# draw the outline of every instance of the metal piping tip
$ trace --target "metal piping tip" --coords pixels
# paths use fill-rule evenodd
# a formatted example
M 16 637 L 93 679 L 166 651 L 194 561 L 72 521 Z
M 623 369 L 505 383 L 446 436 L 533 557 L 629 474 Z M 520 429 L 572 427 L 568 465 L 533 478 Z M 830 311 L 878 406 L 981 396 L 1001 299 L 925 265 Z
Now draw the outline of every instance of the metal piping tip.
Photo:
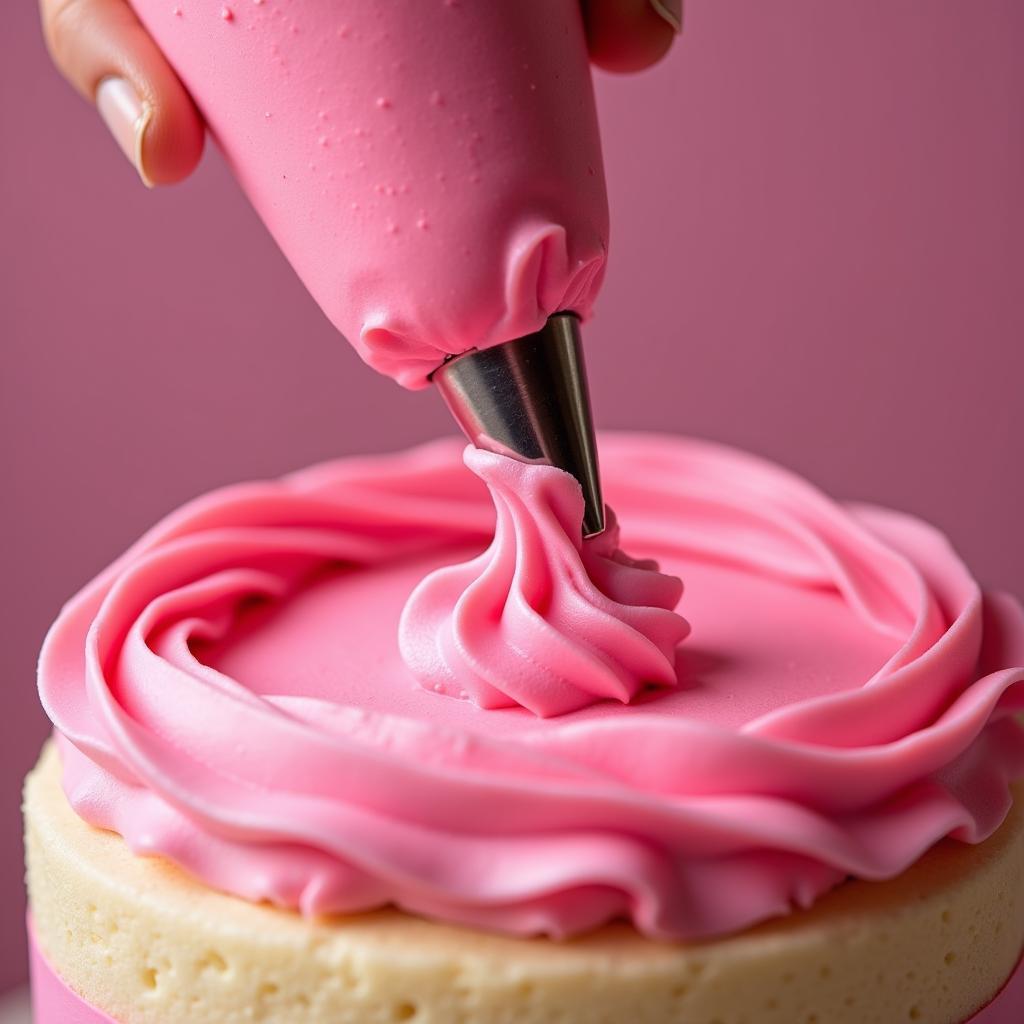
M 560 313 L 550 317 L 538 332 L 483 350 L 475 350 L 445 362 L 431 376 L 464 433 L 475 446 L 528 461 L 550 464 L 573 475 L 582 487 L 584 502 L 583 532 L 586 537 L 601 533 L 606 525 L 585 367 L 577 317 L 571 313 Z

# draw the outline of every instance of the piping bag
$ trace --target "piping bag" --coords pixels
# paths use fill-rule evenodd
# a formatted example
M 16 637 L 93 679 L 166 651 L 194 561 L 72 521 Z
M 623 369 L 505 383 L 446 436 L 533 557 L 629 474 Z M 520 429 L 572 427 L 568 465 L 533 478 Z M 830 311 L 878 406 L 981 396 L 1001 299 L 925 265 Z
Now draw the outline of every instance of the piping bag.
M 436 386 L 472 444 L 528 460 L 550 463 L 574 475 L 584 491 L 584 534 L 601 533 L 605 519 L 578 322 L 588 316 L 603 275 L 608 233 L 607 195 L 580 0 L 130 0 L 136 12 L 188 88 L 242 188 L 313 297 L 368 364 L 408 388 Z

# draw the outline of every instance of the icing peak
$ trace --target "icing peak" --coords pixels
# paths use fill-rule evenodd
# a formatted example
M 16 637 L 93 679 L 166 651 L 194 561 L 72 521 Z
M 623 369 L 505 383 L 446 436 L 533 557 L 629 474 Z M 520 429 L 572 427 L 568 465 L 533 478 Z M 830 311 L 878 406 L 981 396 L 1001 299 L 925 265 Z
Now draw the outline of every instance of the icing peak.
M 485 709 L 522 706 L 543 718 L 571 712 L 608 698 L 628 704 L 646 685 L 676 686 L 675 647 L 689 632 L 688 622 L 673 611 L 683 591 L 680 579 L 658 573 L 656 562 L 633 560 L 618 548 L 619 528 L 610 509 L 606 531 L 585 541 L 582 537 L 583 495 L 573 476 L 547 465 L 530 464 L 469 446 L 464 453 L 465 464 L 487 484 L 497 512 L 495 537 L 485 552 L 469 561 L 437 570 L 422 581 L 411 596 L 401 618 L 399 637 L 403 660 L 424 687 L 451 696 L 469 698 Z

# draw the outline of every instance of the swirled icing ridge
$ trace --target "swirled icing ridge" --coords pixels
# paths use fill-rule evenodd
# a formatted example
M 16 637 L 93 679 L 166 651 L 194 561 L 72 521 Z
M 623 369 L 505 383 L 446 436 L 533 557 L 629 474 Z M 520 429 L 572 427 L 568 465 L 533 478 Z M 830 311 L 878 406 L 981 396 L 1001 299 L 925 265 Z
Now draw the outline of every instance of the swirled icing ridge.
M 400 625 L 400 647 L 406 664 L 424 686 L 448 695 L 471 698 L 483 708 L 522 706 L 543 717 L 577 710 L 603 698 L 628 703 L 645 685 L 676 686 L 675 648 L 690 630 L 685 620 L 673 612 L 682 592 L 682 582 L 659 573 L 655 563 L 632 560 L 618 548 L 619 528 L 610 509 L 606 531 L 595 537 L 582 540 L 583 496 L 578 484 L 567 473 L 549 466 L 525 463 L 468 446 L 463 456 L 468 467 L 487 484 L 498 513 L 494 541 L 483 554 L 467 562 L 435 571 L 417 587 L 405 608 Z
M 1024 704 L 1024 615 L 1014 599 L 982 592 L 943 537 L 917 520 L 873 508 L 840 506 L 780 468 L 727 449 L 669 438 L 608 435 L 601 440 L 604 486 L 626 529 L 625 544 L 687 580 L 685 611 L 695 630 L 681 647 L 687 685 L 543 719 L 518 706 L 488 711 L 423 690 L 401 663 L 395 639 L 400 610 L 414 584 L 429 571 L 486 549 L 495 515 L 485 489 L 462 465 L 455 444 L 428 446 L 397 457 L 345 460 L 271 482 L 224 489 L 191 503 L 162 522 L 68 604 L 46 639 L 40 665 L 41 698 L 59 733 L 68 799 L 85 820 L 121 833 L 134 850 L 167 856 L 214 887 L 310 912 L 353 911 L 392 902 L 420 914 L 520 934 L 572 934 L 622 915 L 650 937 L 679 938 L 720 934 L 810 901 L 849 874 L 876 879 L 898 874 L 942 836 L 977 843 L 995 830 L 1009 805 L 1008 779 L 1024 773 L 1024 738 L 1013 714 Z

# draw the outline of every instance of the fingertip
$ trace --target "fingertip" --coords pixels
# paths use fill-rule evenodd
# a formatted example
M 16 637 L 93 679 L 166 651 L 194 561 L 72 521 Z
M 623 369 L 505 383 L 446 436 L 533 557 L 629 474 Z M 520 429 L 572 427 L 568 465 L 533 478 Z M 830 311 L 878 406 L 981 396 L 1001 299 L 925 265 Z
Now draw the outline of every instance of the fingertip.
M 42 0 L 44 32 L 56 64 L 76 89 L 93 102 L 117 143 L 148 187 L 177 183 L 194 171 L 203 151 L 205 127 L 194 102 L 156 45 L 124 0 Z
M 656 4 L 653 0 L 590 0 L 586 8 L 586 19 L 588 46 L 592 63 L 605 70 L 618 73 L 627 73 L 643 70 L 658 62 L 668 53 L 678 33 L 679 18 L 668 19 L 664 0 Z
M 122 27 L 111 47 L 110 60 L 139 96 L 144 110 L 144 122 L 138 126 L 138 144 L 133 161 L 144 183 L 150 187 L 177 183 L 188 177 L 199 163 L 204 146 L 205 126 L 193 100 L 155 44 L 139 23 Z
M 137 166 L 143 181 L 150 187 L 174 184 L 186 179 L 196 168 L 201 158 L 205 140 L 205 127 L 191 99 L 179 84 L 181 94 L 167 93 L 158 88 L 151 90 L 152 99 L 147 102 L 148 119 L 141 133 Z
M 203 125 L 187 96 L 172 96 L 169 101 L 151 82 L 127 71 L 123 74 L 110 75 L 101 80 L 95 92 L 95 104 L 102 119 L 123 153 L 135 167 L 143 183 L 149 188 L 181 181 L 193 171 L 201 156 L 204 140 Z

